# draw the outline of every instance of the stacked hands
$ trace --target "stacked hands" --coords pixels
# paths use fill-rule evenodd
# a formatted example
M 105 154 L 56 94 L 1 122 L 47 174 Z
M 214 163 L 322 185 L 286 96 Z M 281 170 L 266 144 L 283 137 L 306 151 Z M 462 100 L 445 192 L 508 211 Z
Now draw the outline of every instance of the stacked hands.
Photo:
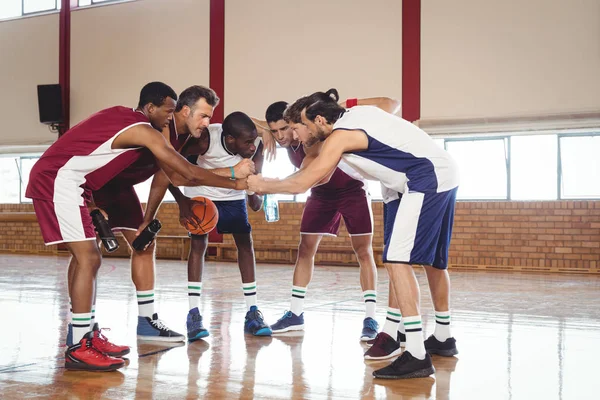
M 261 183 L 270 179 L 268 178 L 263 178 L 261 174 L 255 175 L 256 169 L 254 161 L 250 159 L 244 159 L 233 167 L 236 180 L 236 190 L 245 190 L 248 195 L 248 203 L 253 211 L 257 211 L 261 209 L 262 205 L 262 197 L 256 194 L 260 194 Z M 196 228 L 202 223 L 192 209 L 198 202 L 190 198 L 183 196 L 178 202 L 180 213 L 179 221 L 181 225 L 185 227 L 186 223 Z

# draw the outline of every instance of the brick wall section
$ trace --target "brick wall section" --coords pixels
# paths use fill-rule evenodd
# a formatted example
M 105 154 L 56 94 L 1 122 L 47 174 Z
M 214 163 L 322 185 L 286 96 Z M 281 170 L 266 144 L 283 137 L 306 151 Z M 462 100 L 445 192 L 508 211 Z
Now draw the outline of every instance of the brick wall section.
M 459 202 L 457 206 L 450 260 L 452 268 L 483 269 L 533 270 L 560 272 L 585 272 L 600 273 L 600 201 L 550 201 L 546 202 Z M 262 212 L 249 211 L 258 262 L 286 262 L 294 258 L 299 238 L 299 225 L 304 203 L 280 203 L 280 221 L 276 223 L 267 223 Z M 13 251 L 33 253 L 56 253 L 56 247 L 43 245 L 36 221 L 6 221 L 0 220 L 0 251 Z M 324 237 L 322 247 L 340 246 L 341 251 L 331 250 L 317 253 L 316 263 L 357 265 L 351 249 L 349 236 L 342 222 L 339 237 Z M 174 203 L 166 203 L 160 208 L 159 217 L 163 225 L 161 235 L 176 236 L 185 236 L 186 232 L 178 223 L 178 209 Z M 164 238 L 159 241 L 157 252 L 158 257 L 179 258 L 187 251 L 186 239 Z M 375 224 L 374 246 L 379 263 L 383 239 L 382 216 L 382 203 L 374 202 L 373 209 Z M 32 205 L 0 205 L 0 213 L 33 212 Z M 226 259 L 235 259 L 235 251 L 224 249 L 223 254 Z M 127 255 L 126 247 L 122 246 L 117 255 Z M 225 243 L 233 243 L 232 236 L 226 235 L 224 239 Z

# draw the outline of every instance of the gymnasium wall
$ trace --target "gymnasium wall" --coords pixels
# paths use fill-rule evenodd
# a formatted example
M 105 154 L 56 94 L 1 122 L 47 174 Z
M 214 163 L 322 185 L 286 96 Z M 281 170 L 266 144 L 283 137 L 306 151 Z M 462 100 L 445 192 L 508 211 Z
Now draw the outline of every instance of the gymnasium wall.
M 118 104 L 136 106 L 140 90 L 145 83 L 156 80 L 163 81 L 173 87 L 177 93 L 194 84 L 208 84 L 209 76 L 209 0 L 144 0 L 83 9 L 71 12 L 71 126 L 98 110 Z
M 368 2 L 340 0 L 311 0 L 297 1 L 263 0 L 259 1 L 227 0 L 225 10 L 225 115 L 239 109 L 255 116 L 264 116 L 265 109 L 276 100 L 292 101 L 303 95 L 333 87 L 337 88 L 343 98 L 382 96 L 401 98 L 401 26 L 402 2 L 397 0 L 373 0 Z
M 484 0 L 424 1 L 422 7 L 421 119 L 522 116 L 589 111 L 600 111 L 600 5 L 598 0 Z
M 451 269 L 470 269 L 600 273 L 600 201 L 549 201 L 545 202 L 461 202 L 457 203 L 450 257 Z M 280 203 L 280 221 L 276 223 L 266 223 L 262 212 L 249 212 L 257 258 L 257 262 L 284 262 L 291 265 L 295 260 L 303 203 Z M 13 251 L 29 253 L 56 253 L 56 246 L 47 247 L 43 244 L 31 205 L 0 205 L 0 251 Z M 189 244 L 185 230 L 178 224 L 178 208 L 173 202 L 161 206 L 158 217 L 164 225 L 160 235 L 171 237 L 159 239 L 157 252 L 158 258 L 186 258 Z M 327 237 L 323 239 L 321 248 L 316 257 L 316 264 L 327 264 L 356 265 L 347 231 L 342 227 L 338 238 Z M 377 260 L 380 264 L 383 243 L 382 226 L 382 202 L 374 202 L 373 207 L 375 224 L 374 247 Z M 236 256 L 231 235 L 225 235 L 225 249 L 221 249 L 222 259 L 234 261 Z M 127 256 L 124 244 L 119 255 Z
M 58 84 L 59 34 L 58 14 L 18 19 L 0 22 L 0 87 L 2 91 L 0 98 L 0 108 L 3 112 L 3 120 L 0 138 L 0 145 L 30 145 L 51 143 L 56 139 L 56 134 L 50 132 L 46 126 L 39 123 L 37 95 L 37 84 Z

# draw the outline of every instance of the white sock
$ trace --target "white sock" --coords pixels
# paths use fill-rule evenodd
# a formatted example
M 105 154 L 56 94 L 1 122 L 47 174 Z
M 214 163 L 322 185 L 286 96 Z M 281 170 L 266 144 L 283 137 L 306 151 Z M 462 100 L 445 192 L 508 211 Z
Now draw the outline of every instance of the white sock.
M 72 313 L 71 320 L 73 331 L 73 344 L 77 343 L 82 339 L 84 335 L 90 331 L 91 313 Z
M 291 308 L 291 312 L 298 316 L 303 313 L 304 300 L 306 295 L 307 287 L 293 286 L 292 287 Z
M 435 311 L 435 315 L 436 323 L 434 332 L 434 336 L 441 342 L 443 342 L 452 337 L 450 329 L 450 321 L 451 323 L 450 311 Z
M 389 335 L 396 341 L 397 335 L 398 326 L 401 320 L 402 316 L 399 309 L 396 309 L 388 307 L 387 312 L 385 323 L 382 331 Z
M 151 318 L 155 312 L 154 303 L 154 290 L 148 290 L 144 291 L 136 291 L 139 312 L 139 316 L 147 317 Z
M 411 355 L 418 359 L 424 359 L 426 354 L 425 350 L 423 337 L 422 330 L 422 324 L 421 315 L 416 315 L 418 316 L 403 317 L 403 322 L 406 332 L 406 344 L 405 351 L 409 351 Z
M 363 297 L 365 304 L 365 318 L 370 318 L 375 319 L 375 312 L 376 306 L 377 294 L 376 290 L 366 290 L 364 291 L 363 292 Z
M 256 281 L 248 283 L 242 283 L 242 287 L 244 295 L 247 308 L 248 312 L 250 310 L 251 306 L 256 306 L 257 302 L 257 288 Z
M 200 306 L 200 302 L 202 287 L 202 282 L 192 282 L 188 281 L 188 294 L 189 308 L 190 310 L 197 307 L 199 310 Z
M 95 304 L 93 304 L 92 307 L 91 313 L 90 330 L 93 330 L 94 325 L 96 321 L 95 320 Z

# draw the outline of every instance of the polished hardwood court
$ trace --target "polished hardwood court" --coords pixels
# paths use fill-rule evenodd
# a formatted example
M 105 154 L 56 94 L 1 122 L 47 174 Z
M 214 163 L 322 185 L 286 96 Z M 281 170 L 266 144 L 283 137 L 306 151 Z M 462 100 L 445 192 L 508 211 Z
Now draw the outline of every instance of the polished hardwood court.
M 48 398 L 59 399 L 181 399 L 186 398 L 265 399 L 371 399 L 386 398 L 409 399 L 599 399 L 600 391 L 597 386 L 600 334 L 600 277 L 592 276 L 486 272 L 451 272 L 453 295 L 453 331 L 460 354 L 450 358 L 434 356 L 435 375 L 429 378 L 390 381 L 373 379 L 372 371 L 390 362 L 366 362 L 362 357 L 365 347 L 359 341 L 364 309 L 360 290 L 358 269 L 349 267 L 317 267 L 305 302 L 305 331 L 264 338 L 243 335 L 245 308 L 237 265 L 227 263 L 208 263 L 204 275 L 201 311 L 211 337 L 191 344 L 169 345 L 136 341 L 137 305 L 127 259 L 105 259 L 99 275 L 99 289 L 96 313 L 100 326 L 112 328 L 106 334 L 113 342 L 133 346 L 126 368 L 110 373 L 65 372 L 63 359 L 68 307 L 64 278 L 68 259 L 63 257 L 0 255 L 0 399 Z M 174 330 L 185 333 L 185 320 L 188 309 L 186 266 L 183 262 L 158 260 L 156 297 L 159 316 Z M 257 268 L 259 306 L 268 323 L 274 323 L 289 306 L 292 266 L 261 264 Z M 421 285 L 424 326 L 427 335 L 433 332 L 434 322 L 424 274 L 417 270 Z M 383 323 L 387 298 L 387 274 L 380 268 L 378 294 L 378 322 Z

